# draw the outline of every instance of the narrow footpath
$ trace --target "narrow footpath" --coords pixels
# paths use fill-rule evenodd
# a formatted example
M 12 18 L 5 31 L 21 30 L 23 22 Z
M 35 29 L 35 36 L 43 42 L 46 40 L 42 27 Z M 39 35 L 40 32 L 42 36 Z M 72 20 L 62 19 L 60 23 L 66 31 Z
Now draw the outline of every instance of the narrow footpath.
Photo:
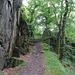
M 35 48 L 35 52 L 30 59 L 28 65 L 26 67 L 22 68 L 19 74 L 20 75 L 44 75 L 45 70 L 45 66 L 44 57 L 42 53 L 40 52 L 43 50 L 41 46 L 41 43 L 36 43 Z

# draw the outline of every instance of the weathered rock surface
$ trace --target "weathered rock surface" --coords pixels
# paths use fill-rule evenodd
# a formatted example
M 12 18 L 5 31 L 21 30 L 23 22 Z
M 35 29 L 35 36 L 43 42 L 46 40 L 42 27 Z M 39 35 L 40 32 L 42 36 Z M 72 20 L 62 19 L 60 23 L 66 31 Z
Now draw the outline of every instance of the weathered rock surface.
M 5 66 L 3 65 L 7 66 L 6 57 L 9 56 L 11 57 L 12 56 L 12 52 L 14 51 L 12 51 L 15 45 L 15 40 L 16 42 L 17 35 L 19 32 L 17 29 L 18 24 L 19 26 L 20 16 L 20 7 L 22 3 L 22 0 L 0 0 L 0 69 L 1 69 Z

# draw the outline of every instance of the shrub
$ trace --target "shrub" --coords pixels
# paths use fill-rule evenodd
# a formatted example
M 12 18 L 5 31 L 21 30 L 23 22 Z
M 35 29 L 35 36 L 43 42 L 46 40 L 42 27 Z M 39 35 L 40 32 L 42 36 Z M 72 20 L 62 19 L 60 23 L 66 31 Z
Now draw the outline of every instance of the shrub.
M 65 45 L 64 58 L 69 59 L 70 59 L 73 63 L 75 58 L 74 54 L 75 52 L 74 47 L 73 47 L 70 45 Z

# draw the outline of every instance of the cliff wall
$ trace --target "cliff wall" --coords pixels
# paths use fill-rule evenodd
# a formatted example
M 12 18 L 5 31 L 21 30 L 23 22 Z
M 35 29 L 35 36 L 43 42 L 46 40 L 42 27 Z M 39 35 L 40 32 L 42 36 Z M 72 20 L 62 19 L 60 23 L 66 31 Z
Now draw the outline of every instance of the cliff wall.
M 0 0 L 0 69 L 1 69 L 5 66 L 7 65 L 6 57 L 9 57 L 7 56 L 11 57 L 12 55 L 13 49 L 15 45 L 16 37 L 17 39 L 17 34 L 19 34 L 19 32 L 17 28 L 20 23 L 20 9 L 22 2 L 21 0 Z

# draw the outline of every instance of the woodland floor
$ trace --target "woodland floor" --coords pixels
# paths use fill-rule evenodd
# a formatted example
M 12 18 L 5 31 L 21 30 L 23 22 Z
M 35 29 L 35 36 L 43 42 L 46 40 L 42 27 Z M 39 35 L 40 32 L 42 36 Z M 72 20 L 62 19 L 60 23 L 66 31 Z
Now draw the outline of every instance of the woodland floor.
M 34 54 L 31 56 L 29 62 L 28 60 L 28 65 L 26 67 L 22 68 L 19 74 L 20 75 L 44 75 L 45 69 L 44 57 L 42 53 L 39 51 L 42 51 L 43 50 L 41 46 L 41 43 L 36 43 L 36 45 L 34 47 Z

